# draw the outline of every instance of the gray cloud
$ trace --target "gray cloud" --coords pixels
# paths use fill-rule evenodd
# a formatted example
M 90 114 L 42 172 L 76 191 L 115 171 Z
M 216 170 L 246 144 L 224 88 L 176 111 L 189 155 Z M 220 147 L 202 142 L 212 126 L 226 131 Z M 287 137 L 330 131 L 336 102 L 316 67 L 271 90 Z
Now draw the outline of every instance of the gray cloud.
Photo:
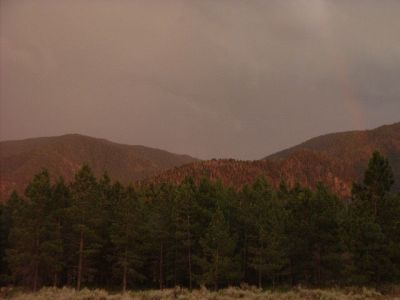
M 2 0 L 0 16 L 0 136 L 2 140 L 76 132 L 106 138 L 120 142 L 158 147 L 180 153 L 188 153 L 202 158 L 225 157 L 255 159 L 318 134 L 342 130 L 368 128 L 399 120 L 400 110 L 399 88 L 400 68 L 400 1 L 273 0 L 269 1 L 210 0 L 94 1 Z

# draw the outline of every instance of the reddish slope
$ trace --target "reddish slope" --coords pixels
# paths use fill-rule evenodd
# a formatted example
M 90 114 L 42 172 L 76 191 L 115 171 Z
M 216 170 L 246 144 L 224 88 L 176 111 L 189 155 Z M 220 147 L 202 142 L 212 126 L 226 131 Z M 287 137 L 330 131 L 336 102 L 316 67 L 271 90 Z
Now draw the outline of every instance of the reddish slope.
M 63 176 L 68 181 L 72 179 L 75 172 L 83 163 L 87 163 L 93 168 L 94 172 L 98 177 L 106 170 L 111 178 L 126 183 L 153 175 L 163 170 L 196 161 L 197 160 L 189 156 L 173 154 L 166 151 L 139 146 L 131 146 L 114 143 L 102 139 L 98 139 L 80 135 L 66 135 L 58 137 L 39 138 L 16 141 L 0 142 L 0 183 L 1 199 L 5 199 L 14 188 L 21 192 L 36 173 L 44 167 L 55 177 Z
M 355 176 L 351 166 L 340 164 L 336 161 L 329 158 L 322 154 L 310 151 L 300 151 L 281 161 L 270 161 L 266 160 L 254 161 L 220 160 L 213 160 L 194 163 L 166 171 L 150 179 L 142 181 L 144 184 L 149 183 L 171 182 L 175 183 L 179 183 L 187 176 L 193 177 L 197 182 L 203 177 L 207 177 L 213 180 L 221 180 L 224 184 L 239 188 L 245 184 L 251 184 L 257 176 L 265 176 L 275 188 L 282 180 L 286 181 L 291 186 L 297 183 L 314 188 L 319 181 L 324 182 L 341 195 L 345 196 L 349 194 L 352 180 Z
M 267 157 L 265 159 L 274 161 L 279 160 L 283 160 L 300 151 L 314 151 L 325 155 L 332 160 L 338 160 L 342 164 L 350 166 L 356 175 L 353 179 L 359 179 L 362 175 L 374 150 L 378 150 L 388 158 L 393 170 L 396 179 L 395 190 L 400 191 L 400 122 L 390 125 L 382 126 L 372 130 L 344 132 L 330 134 L 315 138 L 296 146 Z
M 389 158 L 396 178 L 396 190 L 400 191 L 400 122 L 392 125 L 383 126 L 373 130 L 340 133 L 321 136 L 258 161 L 215 160 L 200 161 L 188 156 L 172 154 L 165 151 L 138 146 L 130 146 L 112 143 L 105 140 L 76 135 L 5 142 L 0 143 L 0 190 L 2 200 L 15 188 L 21 192 L 35 173 L 44 167 L 56 176 L 63 176 L 69 181 L 82 163 L 89 163 L 97 176 L 106 170 L 111 177 L 124 183 L 147 178 L 143 183 L 168 181 L 178 183 L 187 176 L 191 176 L 198 180 L 205 176 L 236 187 L 252 182 L 257 176 L 265 175 L 275 187 L 282 179 L 292 185 L 298 182 L 303 185 L 313 187 L 321 180 L 342 196 L 349 196 L 352 182 L 361 178 L 363 172 L 373 151 L 377 149 Z
M 181 181 L 187 176 L 192 176 L 198 181 L 202 177 L 206 176 L 214 180 L 220 180 L 224 183 L 237 187 L 251 182 L 258 176 L 262 175 L 267 177 L 274 186 L 278 185 L 281 180 L 285 180 L 289 185 L 293 185 L 297 182 L 303 185 L 313 188 L 320 181 L 326 183 L 332 190 L 345 197 L 350 194 L 352 182 L 360 179 L 368 163 L 369 158 L 374 150 L 378 150 L 388 157 L 396 177 L 396 190 L 400 190 L 400 123 L 381 127 L 374 130 L 341 133 L 322 136 L 311 140 L 305 143 L 278 153 L 258 161 L 215 160 L 198 162 L 169 170 L 143 183 L 168 181 L 177 183 Z

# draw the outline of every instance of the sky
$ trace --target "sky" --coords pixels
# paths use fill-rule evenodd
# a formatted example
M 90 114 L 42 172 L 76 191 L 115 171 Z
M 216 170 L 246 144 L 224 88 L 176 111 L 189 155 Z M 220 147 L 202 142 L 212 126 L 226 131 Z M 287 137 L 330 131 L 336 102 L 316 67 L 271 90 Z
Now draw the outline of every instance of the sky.
M 203 159 L 218 158 L 258 159 L 318 135 L 332 132 L 371 128 L 400 121 L 400 1 L 393 0 L 114 0 L 0 0 L 0 140 L 5 140 L 78 133 L 128 144 L 138 144 L 191 155 Z

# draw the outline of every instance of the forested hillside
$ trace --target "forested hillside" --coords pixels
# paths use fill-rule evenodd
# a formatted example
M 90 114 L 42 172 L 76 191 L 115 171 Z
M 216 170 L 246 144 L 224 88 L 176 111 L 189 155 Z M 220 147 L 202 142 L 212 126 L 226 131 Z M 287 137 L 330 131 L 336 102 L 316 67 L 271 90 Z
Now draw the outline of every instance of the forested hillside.
M 318 182 L 323 182 L 339 195 L 345 197 L 350 196 L 352 181 L 357 178 L 357 173 L 353 170 L 351 165 L 342 164 L 340 160 L 336 159 L 332 159 L 323 154 L 307 151 L 299 151 L 284 160 L 280 161 L 258 160 L 260 161 L 241 161 L 230 159 L 213 160 L 197 162 L 174 168 L 161 173 L 140 182 L 143 184 L 169 182 L 177 184 L 181 182 L 187 177 L 192 177 L 198 184 L 204 176 L 213 181 L 221 181 L 225 185 L 230 186 L 236 189 L 242 187 L 246 184 L 251 184 L 257 177 L 262 176 L 266 177 L 274 188 L 278 187 L 281 181 L 285 181 L 291 188 L 297 183 L 313 189 L 317 186 Z
M 190 176 L 178 184 L 165 183 L 135 187 L 112 182 L 108 176 L 95 177 L 89 166 L 80 167 L 70 185 L 62 180 L 52 183 L 48 172 L 44 170 L 34 176 L 23 195 L 13 193 L 9 201 L 0 206 L 1 215 L 0 254 L 1 285 L 9 284 L 28 287 L 34 290 L 44 286 L 96 287 L 129 289 L 160 288 L 179 286 L 192 288 L 204 285 L 213 290 L 242 283 L 261 287 L 302 284 L 316 286 L 351 285 L 357 284 L 372 285 L 400 282 L 400 197 L 390 192 L 395 179 L 387 159 L 375 151 L 365 171 L 364 179 L 353 186 L 351 200 L 344 202 L 323 184 L 318 184 L 314 190 L 298 185 L 291 188 L 284 182 L 274 189 L 263 176 L 239 189 L 233 189 L 221 183 L 204 178 L 197 183 Z
M 354 131 L 329 134 L 314 138 L 301 144 L 266 157 L 265 160 L 284 160 L 301 151 L 307 151 L 320 153 L 333 160 L 340 160 L 340 163 L 351 167 L 359 178 L 362 174 L 364 167 L 373 151 L 377 150 L 384 154 L 389 160 L 393 169 L 397 182 L 395 186 L 396 190 L 400 191 L 400 122 L 394 124 L 382 126 L 372 130 Z
M 378 150 L 386 156 L 391 164 L 397 182 L 394 187 L 394 191 L 400 191 L 400 122 L 392 125 L 383 126 L 373 130 L 340 133 L 327 135 L 315 138 L 305 143 L 256 161 L 216 160 L 197 162 L 168 170 L 148 179 L 144 180 L 144 183 L 153 182 L 157 183 L 166 182 L 179 183 L 188 176 L 193 177 L 197 183 L 204 175 L 213 180 L 220 180 L 225 184 L 236 188 L 252 182 L 259 176 L 265 176 L 274 187 L 278 187 L 281 181 L 285 181 L 292 188 L 296 183 L 315 189 L 319 182 L 324 182 L 329 188 L 340 196 L 346 198 L 350 196 L 353 181 L 361 180 L 364 168 L 374 150 Z
M 99 139 L 75 134 L 56 137 L 37 138 L 15 141 L 0 142 L 0 201 L 6 199 L 14 188 L 22 193 L 34 174 L 45 168 L 50 172 L 51 176 L 55 179 L 61 176 L 68 182 L 72 180 L 76 171 L 85 163 L 89 164 L 96 176 L 100 176 L 105 170 L 114 179 L 126 184 L 155 174 L 161 171 L 177 166 L 196 161 L 196 159 L 186 155 L 179 155 L 156 149 L 140 146 L 133 146 L 114 143 L 103 139 Z
M 59 137 L 31 139 L 19 141 L 0 142 L 0 201 L 7 199 L 13 189 L 23 192 L 32 176 L 43 168 L 47 169 L 53 179 L 63 176 L 67 183 L 72 180 L 75 172 L 85 163 L 91 167 L 97 178 L 106 170 L 113 179 L 125 184 L 134 183 L 145 184 L 166 182 L 179 184 L 187 177 L 192 177 L 197 184 L 204 176 L 213 181 L 218 180 L 239 190 L 244 184 L 251 184 L 259 176 L 265 176 L 273 187 L 277 188 L 282 180 L 290 187 L 294 187 L 296 183 L 314 190 L 319 182 L 324 182 L 330 189 L 341 197 L 346 198 L 350 196 L 353 182 L 361 179 L 364 167 L 374 150 L 378 150 L 389 159 L 397 182 L 394 187 L 394 191 L 400 191 L 400 123 L 384 126 L 373 130 L 339 133 L 321 136 L 292 148 L 279 152 L 264 159 L 253 161 L 243 161 L 231 159 L 224 159 L 201 161 L 186 155 L 177 155 L 165 151 L 139 146 L 128 146 L 79 135 L 68 135 Z

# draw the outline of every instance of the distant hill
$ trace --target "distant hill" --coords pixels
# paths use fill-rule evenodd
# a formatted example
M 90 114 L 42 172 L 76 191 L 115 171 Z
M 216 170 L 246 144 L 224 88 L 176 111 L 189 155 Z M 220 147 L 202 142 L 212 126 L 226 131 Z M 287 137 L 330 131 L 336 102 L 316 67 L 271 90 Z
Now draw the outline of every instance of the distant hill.
M 153 178 L 144 181 L 144 183 L 169 181 L 177 183 L 187 176 L 192 176 L 196 181 L 205 176 L 215 180 L 221 180 L 223 183 L 237 187 L 252 182 L 256 176 L 264 175 L 276 188 L 283 179 L 290 185 L 297 183 L 314 188 L 319 181 L 326 183 L 332 190 L 345 197 L 350 194 L 352 182 L 361 178 L 373 151 L 378 150 L 388 157 L 395 174 L 396 182 L 395 190 L 400 191 L 400 123 L 383 126 L 373 130 L 344 132 L 325 135 L 310 140 L 297 146 L 282 151 L 257 161 L 216 160 L 196 162 L 191 164 L 169 170 L 158 175 Z
M 313 188 L 321 181 L 327 184 L 332 190 L 345 197 L 350 194 L 352 182 L 361 178 L 373 151 L 378 150 L 388 157 L 395 174 L 396 182 L 395 190 L 400 191 L 400 122 L 370 130 L 335 133 L 317 137 L 296 146 L 255 161 L 243 161 L 228 159 L 201 161 L 186 155 L 179 155 L 156 149 L 139 146 L 122 145 L 105 140 L 79 135 L 64 135 L 64 136 L 0 142 L 0 200 L 4 200 L 14 188 L 22 192 L 34 174 L 44 167 L 55 177 L 62 176 L 68 181 L 72 179 L 75 172 L 84 163 L 88 163 L 98 177 L 106 170 L 111 178 L 126 183 L 137 181 L 142 184 L 165 182 L 179 183 L 187 176 L 191 176 L 198 181 L 203 177 L 208 177 L 213 180 L 220 180 L 225 184 L 237 187 L 250 183 L 258 176 L 263 175 L 276 187 L 283 179 L 290 185 L 297 183 Z
M 285 160 L 294 154 L 300 151 L 308 151 L 322 154 L 332 159 L 340 160 L 342 164 L 348 165 L 348 167 L 351 167 L 358 176 L 362 175 L 366 167 L 371 154 L 374 150 L 378 150 L 388 158 L 394 172 L 396 180 L 396 190 L 400 190 L 400 122 L 394 124 L 382 126 L 372 130 L 358 131 L 353 131 L 329 134 L 311 139 L 301 144 L 266 157 L 265 159 L 274 161 Z
M 382 152 L 390 157 L 399 159 L 400 145 L 400 122 L 390 125 L 385 125 L 372 130 L 352 131 L 328 134 L 311 139 L 301 144 L 266 157 L 263 159 L 283 159 L 300 150 L 309 150 L 324 153 L 328 155 L 342 158 L 346 160 L 359 161 L 369 157 L 372 151 L 376 149 Z
M 114 143 L 109 141 L 76 134 L 71 134 L 60 136 L 28 139 L 24 140 L 0 142 L 0 200 L 4 200 L 14 188 L 22 192 L 35 173 L 46 167 L 54 177 L 63 176 L 68 182 L 72 179 L 75 173 L 83 163 L 88 163 L 96 175 L 100 176 L 105 170 L 113 180 L 118 180 L 124 183 L 132 182 L 156 174 L 161 171 L 196 161 L 198 159 L 185 155 L 179 155 L 156 149 L 140 146 L 133 146 Z
M 336 192 L 343 196 L 349 195 L 351 183 L 356 176 L 353 169 L 347 165 L 343 165 L 339 160 L 332 159 L 325 155 L 309 151 L 299 151 L 292 155 L 286 159 L 279 161 L 266 160 L 250 161 L 241 161 L 230 159 L 213 160 L 197 162 L 168 170 L 148 179 L 143 180 L 141 184 L 157 183 L 166 182 L 179 183 L 187 176 L 192 176 L 198 183 L 204 176 L 214 181 L 220 180 L 223 183 L 237 188 L 247 184 L 251 184 L 257 176 L 265 176 L 274 187 L 278 187 L 280 182 L 284 180 L 291 186 L 298 183 L 304 186 L 315 187 L 318 182 L 324 182 Z

